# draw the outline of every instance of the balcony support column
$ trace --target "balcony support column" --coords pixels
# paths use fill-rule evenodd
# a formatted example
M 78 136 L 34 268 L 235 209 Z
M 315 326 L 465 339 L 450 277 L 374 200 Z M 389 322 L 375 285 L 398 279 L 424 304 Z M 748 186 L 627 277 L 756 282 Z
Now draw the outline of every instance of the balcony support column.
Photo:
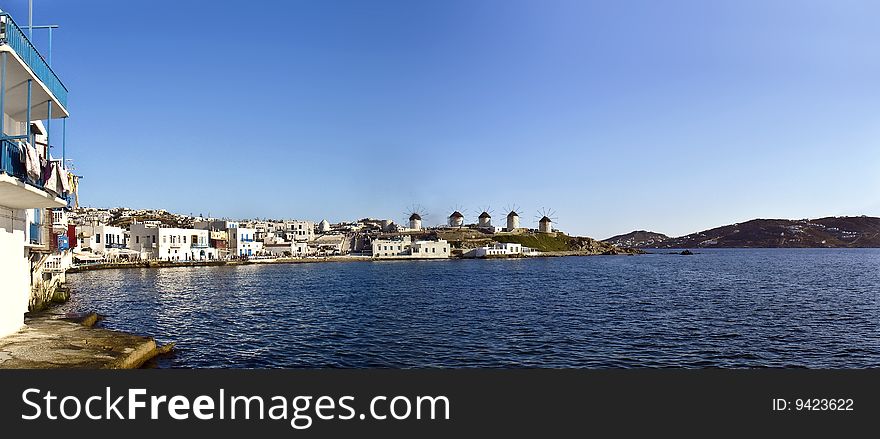
M 32 79 L 27 79 L 27 92 L 26 125 L 26 132 L 27 140 L 30 145 L 33 145 L 32 132 L 30 127 L 31 121 L 31 113 L 32 91 Z
M 6 78 L 7 58 L 8 52 L 4 51 L 0 60 L 0 137 L 5 136 L 4 126 L 5 118 L 5 104 L 6 82 Z
M 51 125 L 52 109 L 52 103 L 51 99 L 47 101 L 47 108 L 46 131 L 46 156 L 48 161 L 49 156 L 50 142 Z M 62 169 L 64 164 L 62 161 Z

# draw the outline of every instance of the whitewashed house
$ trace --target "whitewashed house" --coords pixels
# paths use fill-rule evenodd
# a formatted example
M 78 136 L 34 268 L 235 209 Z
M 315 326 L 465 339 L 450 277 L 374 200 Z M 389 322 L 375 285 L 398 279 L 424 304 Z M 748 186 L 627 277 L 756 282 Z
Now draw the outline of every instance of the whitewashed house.
M 46 147 L 37 147 L 31 128 L 33 121 L 67 118 L 67 89 L 31 43 L 26 35 L 8 13 L 0 12 L 0 66 L 0 103 L 0 170 L 0 337 L 13 333 L 22 327 L 31 295 L 31 262 L 40 267 L 50 256 L 47 242 L 52 219 L 45 209 L 65 208 L 68 204 L 64 197 L 70 192 L 69 177 L 62 160 L 50 156 L 48 144 L 60 145 L 57 135 L 46 139 Z M 51 171 L 47 177 L 41 170 L 40 161 L 45 159 Z M 47 137 L 55 133 L 47 131 Z
M 127 241 L 126 230 L 120 227 L 105 225 L 91 225 L 89 226 L 81 226 L 77 227 L 77 236 L 81 237 L 80 247 L 90 249 L 92 253 L 102 254 L 106 253 L 106 250 L 112 248 L 127 248 Z
M 229 251 L 231 256 L 236 257 L 249 257 L 259 255 L 263 249 L 263 243 L 255 239 L 256 230 L 252 228 L 244 228 L 238 227 L 228 229 L 229 244 Z
M 131 224 L 129 245 L 130 249 L 140 253 L 142 259 L 154 259 L 177 262 L 209 260 L 218 258 L 217 250 L 209 245 L 210 232 L 202 229 L 186 229 L 166 227 L 142 223 Z
M 445 240 L 429 241 L 412 241 L 410 236 L 403 236 L 402 238 L 394 239 L 375 239 L 371 242 L 372 250 L 372 257 L 380 259 L 435 259 L 450 258 L 451 250 L 449 243 Z
M 465 256 L 470 256 L 478 258 L 482 258 L 496 256 L 512 256 L 516 255 L 529 256 L 537 255 L 539 252 L 533 249 L 517 243 L 495 243 L 494 245 L 475 248 Z

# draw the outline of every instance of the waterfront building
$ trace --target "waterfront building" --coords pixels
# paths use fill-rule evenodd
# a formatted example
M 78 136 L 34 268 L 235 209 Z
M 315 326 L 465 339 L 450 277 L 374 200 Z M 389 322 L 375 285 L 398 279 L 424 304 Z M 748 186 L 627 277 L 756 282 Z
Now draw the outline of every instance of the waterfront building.
M 400 238 L 390 239 L 374 239 L 371 243 L 373 257 L 383 259 L 395 259 L 450 258 L 451 250 L 449 243 L 445 240 L 439 240 L 433 241 L 421 240 L 413 242 L 409 235 Z
M 143 223 L 132 223 L 130 231 L 129 247 L 140 254 L 141 259 L 155 259 L 167 261 L 190 261 L 209 260 L 218 258 L 217 250 L 209 246 L 210 238 L 210 232 L 202 229 L 187 229 L 167 227 Z
M 495 256 L 510 256 L 514 255 L 533 256 L 538 254 L 538 251 L 517 243 L 496 243 L 492 245 L 480 247 L 474 249 L 465 256 L 480 258 Z
M 35 128 L 33 122 L 40 119 L 47 120 L 68 118 L 67 90 L 56 74 L 9 14 L 0 11 L 0 209 L 0 337 L 16 331 L 23 325 L 24 317 L 32 298 L 32 282 L 41 278 L 32 279 L 33 270 L 41 269 L 51 257 L 49 241 L 52 218 L 46 209 L 64 208 L 69 204 L 65 198 L 71 190 L 71 178 L 65 167 L 63 153 L 61 159 L 50 156 L 49 147 L 52 141 L 63 150 L 49 130 L 45 130 L 45 144 L 37 146 L 34 136 L 36 130 L 39 135 L 42 123 Z
M 120 227 L 105 225 L 93 225 L 89 226 L 78 226 L 76 235 L 79 239 L 80 248 L 86 249 L 87 247 L 92 253 L 101 254 L 105 254 L 107 250 L 112 248 L 116 249 L 127 248 L 127 241 L 126 230 Z
M 234 257 L 247 257 L 259 255 L 263 249 L 263 243 L 255 239 L 256 230 L 252 228 L 247 228 L 238 227 L 228 229 L 228 242 L 230 255 Z

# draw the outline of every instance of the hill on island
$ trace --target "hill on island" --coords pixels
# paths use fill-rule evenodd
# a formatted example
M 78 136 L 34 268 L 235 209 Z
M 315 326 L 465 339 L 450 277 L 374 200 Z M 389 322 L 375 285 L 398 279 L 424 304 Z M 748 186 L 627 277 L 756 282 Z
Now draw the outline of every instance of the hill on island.
M 635 232 L 610 238 L 602 242 L 630 247 L 653 248 L 827 248 L 865 248 L 880 247 L 880 218 L 864 216 L 856 217 L 829 217 L 817 219 L 790 220 L 784 219 L 757 219 L 715 228 L 683 236 L 651 242 L 647 239 L 641 242 L 637 242 L 639 238 L 650 238 L 649 232 Z
M 635 248 L 644 247 L 650 247 L 669 239 L 670 237 L 660 233 L 642 230 L 639 230 L 624 234 L 611 237 L 602 241 L 603 242 L 620 247 L 631 247 Z

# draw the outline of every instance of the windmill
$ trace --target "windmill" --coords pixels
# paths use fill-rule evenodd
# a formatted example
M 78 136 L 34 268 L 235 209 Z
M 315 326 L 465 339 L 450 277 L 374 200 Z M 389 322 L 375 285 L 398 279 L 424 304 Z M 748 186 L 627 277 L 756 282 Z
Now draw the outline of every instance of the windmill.
M 536 217 L 538 219 L 538 228 L 539 232 L 544 233 L 552 233 L 553 229 L 553 224 L 556 220 L 555 211 L 551 209 L 545 208 L 540 209 Z
M 464 219 L 465 217 L 463 211 L 465 210 L 460 207 L 461 206 L 457 206 L 452 209 L 452 213 L 448 216 L 448 225 L 451 227 L 462 227 L 464 224 Z
M 418 204 L 414 204 L 409 206 L 405 214 L 405 216 L 407 219 L 410 229 L 418 230 L 422 229 L 423 218 L 427 217 L 428 214 L 422 206 Z
M 487 205 L 485 208 L 481 209 L 481 213 L 478 217 L 478 227 L 483 228 L 492 228 L 491 221 L 491 213 L 493 212 L 490 206 Z
M 509 212 L 506 218 L 507 222 L 506 231 L 508 232 L 512 232 L 519 228 L 520 220 L 519 207 L 514 204 L 512 205 L 508 205 L 505 211 Z

